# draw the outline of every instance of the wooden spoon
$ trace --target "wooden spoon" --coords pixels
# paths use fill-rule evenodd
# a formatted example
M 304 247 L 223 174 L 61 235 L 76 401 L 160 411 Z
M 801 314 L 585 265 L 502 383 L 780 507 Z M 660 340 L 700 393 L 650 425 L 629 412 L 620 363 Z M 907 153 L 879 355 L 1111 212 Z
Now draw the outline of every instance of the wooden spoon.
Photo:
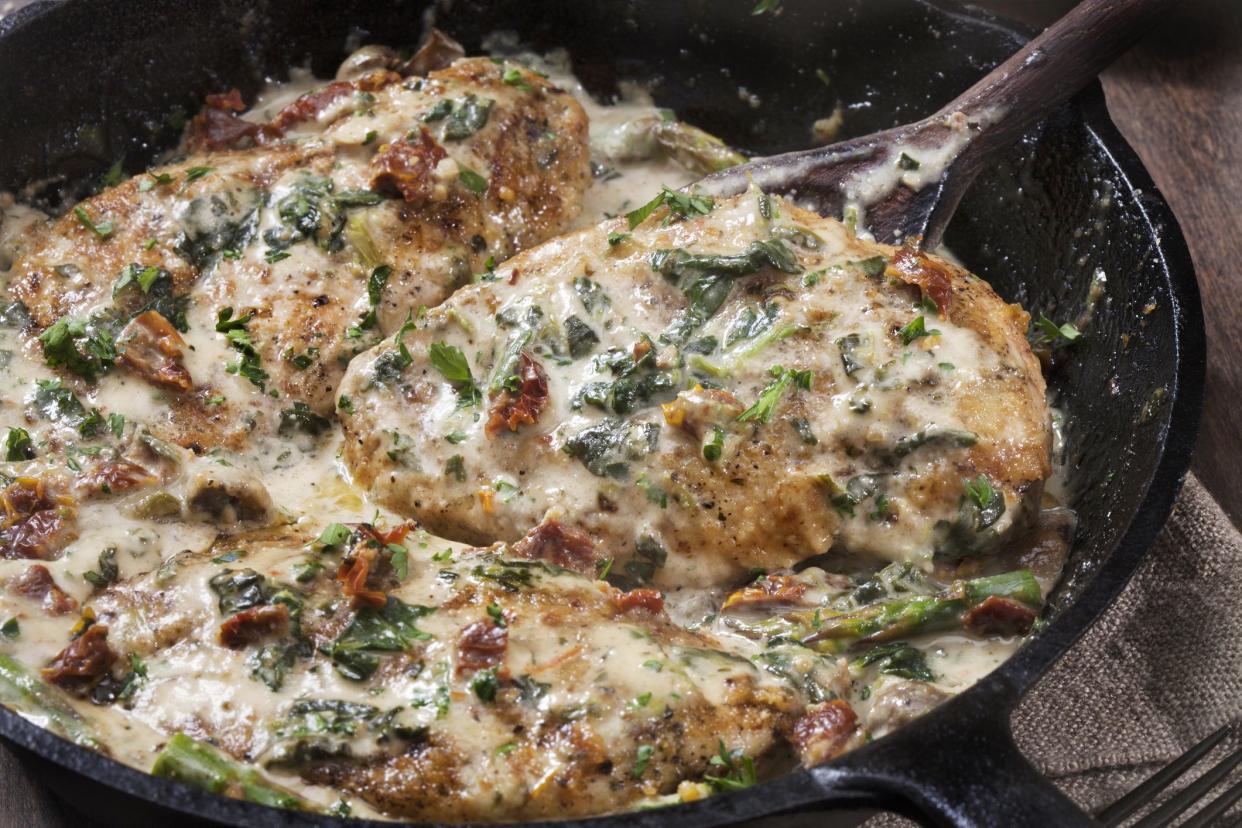
M 921 248 L 935 249 L 965 189 L 994 154 L 1017 140 L 1028 126 L 1040 120 L 1079 91 L 1118 56 L 1131 46 L 1172 0 L 1085 0 L 984 78 L 933 115 L 914 123 L 823 147 L 759 159 L 710 175 L 693 186 L 697 192 L 719 196 L 743 192 L 752 180 L 766 192 L 782 194 L 823 215 L 838 215 L 886 243 L 915 239 Z

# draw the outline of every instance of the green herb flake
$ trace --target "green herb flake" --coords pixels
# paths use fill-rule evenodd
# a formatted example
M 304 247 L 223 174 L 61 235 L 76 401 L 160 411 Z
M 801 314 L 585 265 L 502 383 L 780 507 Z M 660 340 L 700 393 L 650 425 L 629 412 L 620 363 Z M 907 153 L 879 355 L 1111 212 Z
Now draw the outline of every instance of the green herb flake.
M 31 459 L 35 456 L 32 439 L 25 429 L 18 427 L 10 427 L 5 442 L 7 462 L 18 462 Z
M 684 193 L 671 189 L 665 186 L 657 196 L 639 208 L 626 214 L 629 227 L 632 231 L 641 224 L 659 207 L 665 205 L 669 207 L 669 220 L 675 215 L 683 219 L 698 215 L 700 216 L 709 214 L 716 204 L 712 198 Z
M 1072 344 L 1082 338 L 1083 334 L 1071 322 L 1059 326 L 1045 315 L 1042 314 L 1035 324 L 1036 338 L 1039 343 L 1057 346 Z
M 920 338 L 928 336 L 936 336 L 940 335 L 940 331 L 935 329 L 927 330 L 925 324 L 925 317 L 920 315 L 906 325 L 899 329 L 898 333 L 903 343 L 908 345 Z
M 867 277 L 874 278 L 881 276 L 885 271 L 887 267 L 887 261 L 881 256 L 875 256 L 867 259 L 855 261 L 850 263 L 854 266 L 858 267 Z
M 18 619 L 14 617 L 8 619 L 0 625 L 0 635 L 9 640 L 16 640 L 20 635 L 20 627 Z
M 110 220 L 104 220 L 97 223 L 93 221 L 85 208 L 81 206 L 74 207 L 73 212 L 79 223 L 101 240 L 106 240 L 114 233 L 114 223 Z
M 806 390 L 811 390 L 813 373 L 809 370 L 786 369 L 778 365 L 771 368 L 769 372 L 775 379 L 764 388 L 755 404 L 738 415 L 736 419 L 740 422 L 754 421 L 766 425 L 771 419 L 779 401 L 791 385 Z
M 386 548 L 391 553 L 390 564 L 398 580 L 403 581 L 408 577 L 409 565 L 409 556 L 408 549 L 400 544 L 390 543 Z
M 486 608 L 487 613 L 497 627 L 506 627 L 507 625 L 503 612 L 499 606 L 493 603 L 489 603 Z
M 333 523 L 324 529 L 317 538 L 315 542 L 318 545 L 325 551 L 343 546 L 350 539 L 352 532 L 348 526 L 338 523 Z
M 909 171 L 918 170 L 921 166 L 919 161 L 910 156 L 906 153 L 902 152 L 897 161 L 897 165 L 900 169 Z
M 533 88 L 527 80 L 521 70 L 517 68 L 509 68 L 502 74 L 502 79 L 505 84 L 527 92 L 533 91 Z
M 186 170 L 185 175 L 185 183 L 189 183 L 199 179 L 216 170 L 210 166 L 195 166 Z
M 994 524 L 1003 514 L 1005 510 L 1005 501 L 1003 495 L 994 488 L 990 480 L 985 475 L 980 475 L 972 480 L 966 481 L 965 486 L 966 496 L 978 511 L 978 528 L 985 528 Z
M 487 179 L 469 168 L 459 164 L 459 179 L 463 185 L 470 191 L 476 194 L 482 194 L 488 189 L 488 183 Z
M 469 686 L 479 700 L 488 703 L 494 703 L 499 686 L 496 667 L 489 667 L 475 673 L 470 682 Z
M 632 772 L 632 777 L 636 779 L 640 778 L 646 770 L 650 762 L 654 752 L 654 748 L 650 745 L 641 745 L 637 747 L 635 763 Z

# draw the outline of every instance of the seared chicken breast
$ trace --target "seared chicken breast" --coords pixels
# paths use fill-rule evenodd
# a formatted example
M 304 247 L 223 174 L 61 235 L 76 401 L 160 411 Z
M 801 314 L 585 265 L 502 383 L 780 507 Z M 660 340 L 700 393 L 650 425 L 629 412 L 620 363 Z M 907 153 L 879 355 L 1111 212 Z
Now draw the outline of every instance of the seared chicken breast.
M 397 329 L 408 313 L 437 304 L 487 265 L 554 235 L 575 218 L 589 179 L 586 118 L 577 102 L 534 72 L 478 57 L 418 78 L 378 68 L 306 93 L 264 124 L 237 115 L 244 106 L 237 94 L 212 96 L 187 133 L 182 159 L 109 188 L 53 222 L 26 231 L 8 278 L 11 294 L 29 312 L 30 330 L 48 361 L 89 384 L 113 369 L 134 373 L 167 399 L 155 428 L 183 445 L 238 447 L 253 430 L 322 433 L 334 408 L 337 384 L 350 357 Z
M 790 683 L 743 657 L 726 653 L 712 637 L 672 624 L 654 590 L 624 592 L 560 566 L 504 548 L 472 549 L 446 544 L 404 525 L 382 531 L 366 524 L 329 526 L 316 541 L 292 531 L 235 537 L 205 553 L 186 553 L 155 573 L 110 587 L 91 603 L 110 651 L 145 663 L 145 679 L 123 703 L 137 719 L 166 732 L 182 731 L 276 774 L 294 774 L 357 796 L 385 814 L 418 820 L 479 821 L 583 815 L 617 810 L 657 794 L 672 793 L 682 781 L 730 771 L 710 763 L 711 757 L 737 749 L 768 769 L 781 760 L 783 739 L 805 703 Z
M 353 362 L 341 387 L 346 459 L 355 476 L 380 502 L 448 537 L 475 543 L 512 540 L 549 518 L 591 535 L 619 583 L 690 587 L 727 583 L 750 570 L 785 567 L 833 548 L 919 563 L 986 552 L 1028 522 L 1050 469 L 1050 419 L 1040 367 L 1026 340 L 1028 316 L 964 270 L 926 253 L 863 241 L 838 222 L 809 214 L 780 199 L 754 193 L 719 201 L 667 191 L 639 212 L 566 236 L 514 258 Z

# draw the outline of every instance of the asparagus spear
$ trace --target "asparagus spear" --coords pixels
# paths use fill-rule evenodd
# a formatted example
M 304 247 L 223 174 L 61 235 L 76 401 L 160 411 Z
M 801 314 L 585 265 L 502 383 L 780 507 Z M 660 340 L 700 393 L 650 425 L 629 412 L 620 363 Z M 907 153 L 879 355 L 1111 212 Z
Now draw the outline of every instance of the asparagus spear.
M 718 138 L 698 128 L 679 121 L 659 121 L 652 124 L 652 136 L 665 153 L 691 172 L 704 175 L 744 163 L 747 159 Z
M 5 654 L 0 654 L 0 702 L 28 715 L 43 717 L 46 721 L 46 727 L 79 745 L 100 750 L 104 749 L 88 723 L 73 707 L 63 693 L 45 682 L 19 661 Z
M 920 595 L 869 604 L 855 610 L 820 617 L 815 631 L 801 640 L 804 645 L 817 645 L 816 649 L 835 651 L 854 644 L 883 642 L 917 633 L 948 629 L 958 626 L 964 613 L 992 596 L 1012 599 L 1033 608 L 1038 608 L 1043 598 L 1038 584 L 1029 570 L 1016 570 L 998 575 L 954 582 L 948 589 L 934 595 Z
M 172 779 L 216 793 L 263 805 L 291 810 L 317 810 L 310 802 L 265 779 L 257 769 L 233 759 L 218 749 L 204 742 L 198 741 L 183 733 L 178 733 L 172 737 L 156 759 L 151 772 L 156 776 Z

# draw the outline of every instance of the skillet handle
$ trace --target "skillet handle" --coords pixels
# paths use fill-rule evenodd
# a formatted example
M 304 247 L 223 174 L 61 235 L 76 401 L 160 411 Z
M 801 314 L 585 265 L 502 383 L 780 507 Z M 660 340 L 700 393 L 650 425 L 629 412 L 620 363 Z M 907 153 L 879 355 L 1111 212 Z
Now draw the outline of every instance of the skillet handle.
M 832 789 L 862 797 L 876 805 L 933 826 L 945 828 L 1049 828 L 1099 828 L 1099 823 L 1081 810 L 1032 766 L 1015 745 L 1008 719 L 1018 695 L 1000 683 L 986 679 L 972 692 L 944 704 L 942 708 L 878 741 L 813 772 Z

